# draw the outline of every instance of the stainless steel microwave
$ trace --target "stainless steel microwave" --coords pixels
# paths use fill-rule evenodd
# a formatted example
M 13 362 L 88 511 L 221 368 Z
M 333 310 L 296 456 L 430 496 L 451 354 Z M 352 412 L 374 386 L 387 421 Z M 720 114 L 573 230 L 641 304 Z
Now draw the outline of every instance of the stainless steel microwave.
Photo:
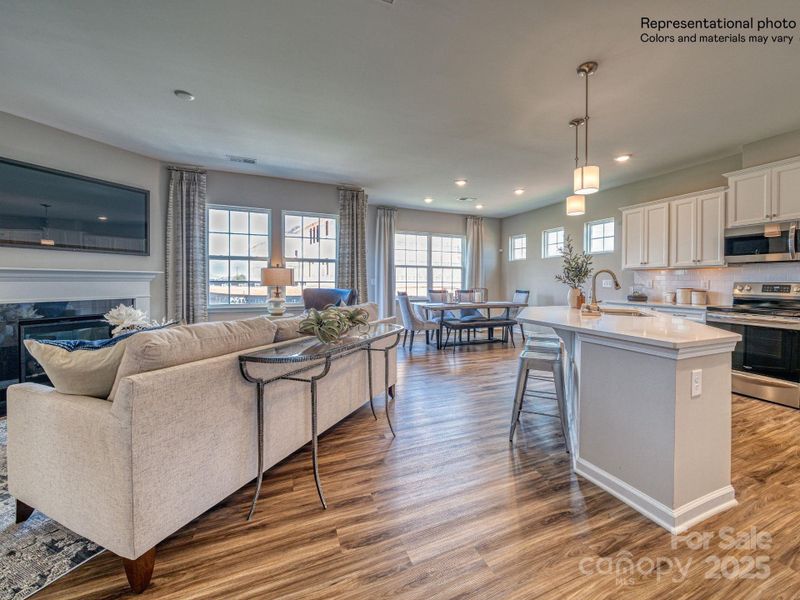
M 800 233 L 797 222 L 780 224 L 780 235 L 767 236 L 763 226 L 726 231 L 725 242 L 725 258 L 728 263 L 783 262 L 800 260 Z

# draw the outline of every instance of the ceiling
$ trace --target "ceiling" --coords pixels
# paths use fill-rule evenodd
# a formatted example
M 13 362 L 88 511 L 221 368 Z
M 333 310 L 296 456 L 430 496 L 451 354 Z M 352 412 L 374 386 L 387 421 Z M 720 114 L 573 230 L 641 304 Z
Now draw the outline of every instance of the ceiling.
M 797 0 L 745 1 L 738 0 L 670 1 L 668 12 L 663 1 L 525 0 L 393 0 L 199 0 L 0 0 L 0 110 L 166 161 L 310 181 L 364 185 L 372 203 L 459 212 L 476 212 L 456 197 L 477 197 L 488 216 L 506 216 L 559 201 L 570 191 L 574 138 L 567 121 L 583 113 L 583 85 L 574 72 L 578 63 L 594 58 L 601 64 L 591 83 L 590 159 L 600 165 L 604 189 L 737 151 L 742 144 L 800 127 L 797 46 L 732 44 L 659 45 L 640 43 L 639 17 L 800 17 Z M 255 166 L 230 163 L 226 154 L 257 158 Z M 172 95 L 175 88 L 189 90 L 198 98 L 189 104 Z M 622 151 L 635 153 L 630 163 L 619 165 L 611 158 Z M 469 179 L 466 188 L 456 188 L 454 178 Z M 421 202 L 426 195 L 436 199 L 430 206 Z

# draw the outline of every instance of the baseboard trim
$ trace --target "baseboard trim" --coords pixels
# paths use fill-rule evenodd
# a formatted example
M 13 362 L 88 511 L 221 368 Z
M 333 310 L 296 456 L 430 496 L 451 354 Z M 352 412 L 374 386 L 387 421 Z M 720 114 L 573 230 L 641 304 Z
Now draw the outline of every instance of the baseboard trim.
M 738 504 L 733 486 L 727 485 L 674 509 L 669 507 L 627 483 L 582 458 L 578 457 L 575 464 L 575 472 L 630 506 L 660 526 L 674 534 L 679 534 L 696 524 L 714 515 Z

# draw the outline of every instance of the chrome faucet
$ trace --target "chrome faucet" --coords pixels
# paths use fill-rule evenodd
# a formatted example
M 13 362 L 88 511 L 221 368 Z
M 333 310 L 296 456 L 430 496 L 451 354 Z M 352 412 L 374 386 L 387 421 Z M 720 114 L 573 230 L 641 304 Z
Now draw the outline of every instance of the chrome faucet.
M 608 273 L 613 280 L 615 289 L 619 290 L 621 287 L 614 272 L 608 269 L 602 269 L 595 272 L 592 278 L 591 297 L 591 303 L 583 307 L 584 312 L 599 314 L 600 310 L 597 300 L 597 290 L 596 283 L 598 275 L 602 273 Z

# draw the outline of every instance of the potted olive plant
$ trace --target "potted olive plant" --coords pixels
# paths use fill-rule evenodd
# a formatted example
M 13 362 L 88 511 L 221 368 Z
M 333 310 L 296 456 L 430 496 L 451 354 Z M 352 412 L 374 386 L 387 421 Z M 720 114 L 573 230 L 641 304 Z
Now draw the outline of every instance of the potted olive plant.
M 568 299 L 568 303 L 571 308 L 579 308 L 583 284 L 588 280 L 593 270 L 592 265 L 592 256 L 584 251 L 579 254 L 575 249 L 572 240 L 570 236 L 566 236 L 561 252 L 563 259 L 563 270 L 561 274 L 555 275 L 555 279 L 569 286 Z

